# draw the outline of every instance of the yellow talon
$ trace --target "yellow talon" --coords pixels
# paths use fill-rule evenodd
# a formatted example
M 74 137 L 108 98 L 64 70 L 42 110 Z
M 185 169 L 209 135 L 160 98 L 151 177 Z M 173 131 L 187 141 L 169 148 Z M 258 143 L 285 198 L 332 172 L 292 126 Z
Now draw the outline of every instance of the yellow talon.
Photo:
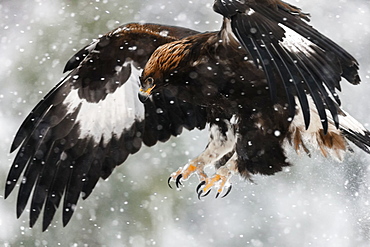
M 206 184 L 204 188 L 203 187 L 203 192 L 207 192 L 210 188 L 214 187 L 217 182 L 221 180 L 222 180 L 222 179 L 221 175 L 216 174 L 211 178 L 207 178 L 206 180 Z
M 176 172 L 172 173 L 168 181 L 168 185 L 172 188 L 170 184 L 171 181 L 175 181 L 176 187 L 179 188 L 179 185 L 182 185 L 181 182 L 187 180 L 191 175 L 196 174 L 198 175 L 200 181 L 205 181 L 207 177 L 206 173 L 205 175 L 203 168 L 205 166 L 201 164 L 197 164 L 191 163 L 190 164 L 186 166 L 183 168 L 179 168 Z

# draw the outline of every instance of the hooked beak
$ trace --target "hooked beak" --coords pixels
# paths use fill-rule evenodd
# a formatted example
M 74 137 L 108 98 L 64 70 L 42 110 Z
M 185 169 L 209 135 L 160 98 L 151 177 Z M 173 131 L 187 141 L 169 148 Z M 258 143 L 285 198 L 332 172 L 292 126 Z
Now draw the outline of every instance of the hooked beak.
M 151 77 L 147 77 L 143 82 L 142 77 L 140 77 L 141 85 L 139 95 L 140 101 L 144 103 L 149 97 L 151 94 L 153 89 L 155 88 L 156 84 L 154 83 L 154 79 Z
M 153 86 L 145 88 L 141 87 L 140 86 L 140 90 L 139 88 L 141 94 L 146 95 L 149 97 L 152 91 L 155 87 L 155 85 L 153 85 Z
M 140 87 L 139 92 L 140 90 L 139 95 L 139 100 L 143 103 L 148 99 L 151 94 L 152 90 L 155 88 L 155 85 L 152 86 L 147 88 Z

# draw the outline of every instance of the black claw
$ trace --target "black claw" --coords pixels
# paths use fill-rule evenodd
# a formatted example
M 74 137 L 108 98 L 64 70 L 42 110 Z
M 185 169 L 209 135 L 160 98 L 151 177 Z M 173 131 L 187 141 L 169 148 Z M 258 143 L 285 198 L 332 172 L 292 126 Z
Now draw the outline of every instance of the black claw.
M 176 187 L 179 188 L 179 185 L 183 185 L 182 184 L 180 181 L 183 175 L 181 174 L 180 173 L 176 179 Z
M 168 185 L 172 190 L 172 186 L 171 186 L 170 182 L 172 178 L 173 177 L 169 177 L 168 180 Z
M 211 189 L 207 191 L 206 194 L 202 195 L 202 197 L 204 197 L 208 195 L 211 191 Z
M 199 191 L 202 186 L 207 182 L 203 181 L 201 182 L 200 182 L 196 189 L 196 193 L 199 194 Z
M 209 189 L 203 196 L 203 190 L 200 190 L 198 194 L 198 198 L 200 201 L 200 197 L 204 197 L 208 195 L 211 191 L 211 189 Z
M 224 194 L 221 198 L 223 198 L 227 196 L 230 192 L 232 188 L 232 185 L 230 185 L 226 193 L 225 192 L 225 196 Z
M 215 197 L 215 198 L 219 198 L 218 197 L 220 194 L 218 191 Z
M 201 189 L 198 194 L 198 198 L 200 201 L 200 198 L 203 192 Z

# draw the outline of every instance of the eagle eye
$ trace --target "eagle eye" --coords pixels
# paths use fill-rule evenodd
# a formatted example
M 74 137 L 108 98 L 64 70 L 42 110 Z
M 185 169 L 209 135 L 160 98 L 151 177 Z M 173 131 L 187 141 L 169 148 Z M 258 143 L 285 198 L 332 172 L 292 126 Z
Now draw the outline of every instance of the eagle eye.
M 154 79 L 152 77 L 148 77 L 145 81 L 146 83 L 151 85 L 154 84 Z

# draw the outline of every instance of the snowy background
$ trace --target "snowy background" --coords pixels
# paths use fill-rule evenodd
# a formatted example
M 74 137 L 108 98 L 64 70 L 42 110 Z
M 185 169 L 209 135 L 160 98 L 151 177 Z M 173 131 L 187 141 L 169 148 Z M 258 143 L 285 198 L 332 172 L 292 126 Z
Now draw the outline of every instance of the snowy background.
M 66 228 L 62 227 L 60 209 L 48 230 L 42 234 L 40 220 L 32 230 L 28 226 L 28 211 L 17 220 L 15 214 L 16 193 L 11 194 L 7 200 L 3 200 L 5 180 L 14 155 L 8 153 L 13 136 L 27 114 L 33 107 L 63 76 L 61 72 L 66 61 L 78 50 L 95 38 L 121 24 L 131 22 L 151 22 L 184 26 L 202 31 L 219 29 L 222 17 L 212 11 L 212 0 L 141 0 L 50 1 L 46 0 L 1 0 L 0 5 L 0 198 L 0 243 L 5 246 L 204 246 L 370 246 L 370 182 L 369 171 L 370 157 L 355 147 L 356 154 L 348 155 L 343 163 L 326 160 L 317 153 L 311 158 L 299 156 L 288 149 L 294 166 L 272 177 L 255 176 L 255 184 L 234 178 L 232 192 L 224 199 L 214 199 L 214 193 L 199 202 L 195 193 L 197 178 L 190 179 L 181 191 L 171 190 L 167 185 L 168 175 L 203 150 L 207 140 L 207 133 L 198 131 L 184 133 L 180 138 L 172 138 L 169 142 L 150 148 L 144 148 L 117 169 L 107 181 L 100 181 L 97 187 L 87 200 L 79 202 L 77 210 Z M 359 60 L 363 85 L 354 87 L 343 81 L 342 101 L 345 109 L 369 128 L 370 114 L 370 0 L 299 0 L 289 0 L 313 16 L 311 24 L 345 48 Z

